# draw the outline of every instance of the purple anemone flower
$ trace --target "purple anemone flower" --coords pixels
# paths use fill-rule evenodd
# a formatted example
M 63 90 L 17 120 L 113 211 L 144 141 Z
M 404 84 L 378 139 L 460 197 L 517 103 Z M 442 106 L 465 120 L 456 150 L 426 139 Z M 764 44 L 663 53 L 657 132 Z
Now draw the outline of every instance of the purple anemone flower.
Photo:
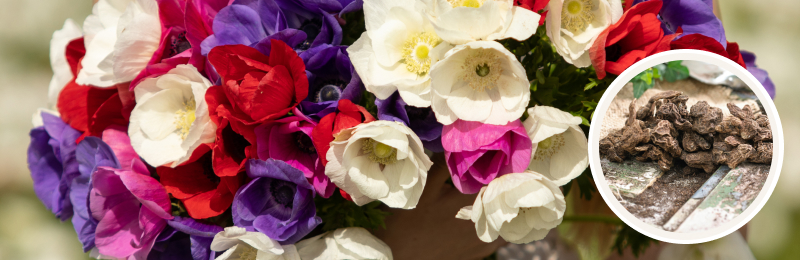
M 63 222 L 73 216 L 73 206 L 70 200 L 69 193 L 72 179 L 79 175 L 78 164 L 75 157 L 76 141 L 82 134 L 78 131 L 72 128 L 57 116 L 42 112 L 41 114 L 44 125 L 30 130 L 31 142 L 28 149 L 28 166 L 31 172 L 31 176 L 35 193 L 45 206 Z
M 246 168 L 248 177 L 253 179 L 239 190 L 234 198 L 232 209 L 233 222 L 236 226 L 243 227 L 252 232 L 261 232 L 283 244 L 294 244 L 305 236 L 323 221 L 317 216 L 314 201 L 314 190 L 312 186 L 306 179 L 303 172 L 282 161 L 269 159 L 265 161 L 252 159 L 247 162 Z
M 120 168 L 120 165 L 112 149 L 102 139 L 90 136 L 81 141 L 77 146 L 76 157 L 79 167 L 80 175 L 74 178 L 71 185 L 70 195 L 70 199 L 73 205 L 74 213 L 72 220 L 73 225 L 85 252 L 90 250 L 95 247 L 95 233 L 98 221 L 92 216 L 89 205 L 89 197 L 92 186 L 91 175 L 100 167 Z
M 309 80 L 309 94 L 307 98 L 299 104 L 299 109 L 312 120 L 319 121 L 322 117 L 335 111 L 338 105 L 338 101 L 342 99 L 347 99 L 357 104 L 361 98 L 361 94 L 365 89 L 360 78 L 355 71 L 346 52 L 346 46 L 333 46 L 325 44 L 310 49 L 300 54 L 300 57 L 304 59 Z
M 659 13 L 659 17 L 662 22 L 662 27 L 666 34 L 673 34 L 677 32 L 679 27 L 683 29 L 683 35 L 696 34 L 701 34 L 717 40 L 723 47 L 727 46 L 725 32 L 722 23 L 713 12 L 712 0 L 662 0 L 663 6 Z M 633 4 L 637 4 L 647 0 L 636 0 Z
M 148 260 L 184 260 L 210 260 L 216 258 L 216 253 L 209 248 L 215 234 L 224 230 L 219 226 L 200 223 L 196 220 L 186 217 L 175 217 L 174 219 L 167 222 L 168 226 L 161 233 L 148 257 Z
M 376 99 L 375 103 L 377 107 L 378 120 L 396 121 L 404 124 L 413 130 L 423 143 L 425 148 L 434 152 L 444 152 L 441 140 L 443 125 L 437 121 L 431 108 L 421 108 L 407 105 L 396 91 L 395 93 L 385 100 Z
M 204 56 L 214 47 L 222 45 L 234 45 L 241 44 L 256 48 L 264 52 L 258 45 L 269 44 L 271 39 L 282 39 L 280 33 L 291 36 L 295 41 L 285 41 L 296 50 L 303 51 L 324 44 L 337 45 L 341 43 L 342 37 L 341 27 L 338 20 L 332 15 L 326 12 L 321 13 L 315 17 L 308 17 L 304 20 L 292 19 L 298 17 L 290 14 L 291 10 L 282 8 L 275 0 L 235 0 L 231 5 L 221 9 L 215 18 L 212 26 L 214 34 L 205 39 L 201 44 L 201 52 Z
M 255 132 L 258 144 L 258 157 L 263 160 L 272 159 L 283 161 L 293 167 L 302 171 L 304 175 L 313 186 L 317 193 L 326 198 L 330 197 L 333 193 L 336 187 L 324 173 L 325 169 L 321 161 L 313 144 L 311 133 L 316 123 L 305 116 L 295 109 L 295 116 L 288 117 L 266 124 L 256 127 Z
M 747 69 L 763 86 L 767 91 L 772 99 L 775 99 L 776 90 L 775 86 L 768 74 L 766 70 L 757 67 L 755 63 L 757 57 L 751 52 L 745 51 L 741 51 L 742 57 L 746 65 Z

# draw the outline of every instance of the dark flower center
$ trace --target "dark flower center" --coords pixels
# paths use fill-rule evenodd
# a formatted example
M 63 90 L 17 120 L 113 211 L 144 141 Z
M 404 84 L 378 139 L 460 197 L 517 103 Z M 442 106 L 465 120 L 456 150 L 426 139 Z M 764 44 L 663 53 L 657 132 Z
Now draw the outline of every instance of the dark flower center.
M 622 51 L 621 47 L 617 44 L 615 44 L 611 46 L 605 48 L 606 54 L 606 60 L 611 61 L 616 61 L 621 57 Z
M 409 119 L 409 121 L 419 121 L 424 120 L 429 116 L 432 111 L 429 107 L 425 108 L 416 107 L 412 106 L 405 106 L 406 113 Z
M 294 139 L 296 140 L 296 144 L 299 150 L 305 153 L 310 154 L 315 154 L 316 150 L 310 137 L 303 132 L 299 131 L 294 133 Z
M 205 155 L 199 159 L 202 163 L 203 171 L 204 176 L 213 183 L 215 184 L 219 184 L 220 183 L 220 179 L 215 173 L 213 167 L 213 161 L 211 157 L 212 153 L 211 154 L 210 152 Z
M 341 91 L 337 86 L 331 85 L 326 85 L 321 88 L 319 92 L 318 91 L 317 99 L 319 102 L 332 101 L 337 101 L 340 99 L 341 95 Z
M 327 79 L 325 80 L 320 80 L 316 86 L 320 86 L 322 87 L 317 87 L 317 91 L 314 97 L 316 103 L 328 101 L 337 101 L 341 98 L 343 89 L 345 88 L 346 84 L 343 80 L 337 79 Z
M 232 130 L 230 125 L 223 129 L 222 133 L 222 137 L 224 141 L 224 149 L 227 154 L 238 163 L 241 163 L 245 158 L 246 160 L 245 148 L 251 144 L 241 135 Z
M 298 49 L 302 50 L 306 50 L 311 47 L 312 43 L 319 34 L 320 32 L 320 28 L 322 25 L 322 21 L 318 19 L 310 19 L 312 20 L 307 20 L 301 24 L 300 29 L 301 31 L 305 32 L 307 36 L 305 41 L 298 46 Z
M 177 55 L 191 48 L 192 47 L 190 42 L 186 39 L 186 32 L 183 32 L 176 36 L 173 36 L 171 40 L 170 57 L 173 56 Z
M 278 180 L 273 180 L 270 184 L 270 188 L 271 194 L 274 200 L 285 207 L 290 208 L 293 206 L 294 194 L 296 190 L 296 184 L 289 182 Z

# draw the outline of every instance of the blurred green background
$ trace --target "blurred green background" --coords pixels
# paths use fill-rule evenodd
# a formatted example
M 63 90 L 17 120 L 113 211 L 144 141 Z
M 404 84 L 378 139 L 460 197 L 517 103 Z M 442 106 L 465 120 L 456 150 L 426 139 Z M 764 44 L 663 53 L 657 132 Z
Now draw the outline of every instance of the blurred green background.
M 46 106 L 47 87 L 52 74 L 49 65 L 49 42 L 53 31 L 61 28 L 65 19 L 72 18 L 80 25 L 91 10 L 92 0 L 56 1 L 52 0 L 20 1 L 16 0 L 0 0 L 0 52 L 0 163 L 0 259 L 46 259 L 50 260 L 69 259 L 86 259 L 70 223 L 60 223 L 39 202 L 33 193 L 26 163 L 26 151 L 29 140 L 27 134 L 31 127 L 31 116 L 37 108 Z M 777 87 L 776 105 L 781 116 L 785 137 L 785 158 L 778 186 L 767 204 L 750 223 L 748 240 L 752 250 L 758 259 L 800 259 L 800 214 L 800 189 L 796 188 L 800 181 L 800 160 L 794 160 L 800 153 L 800 138 L 793 129 L 800 129 L 800 103 L 792 97 L 800 97 L 800 88 L 795 86 L 797 66 L 800 56 L 797 47 L 800 37 L 800 1 L 793 0 L 754 1 L 750 0 L 719 0 L 728 40 L 738 42 L 742 49 L 754 52 L 758 56 L 757 64 L 768 71 Z

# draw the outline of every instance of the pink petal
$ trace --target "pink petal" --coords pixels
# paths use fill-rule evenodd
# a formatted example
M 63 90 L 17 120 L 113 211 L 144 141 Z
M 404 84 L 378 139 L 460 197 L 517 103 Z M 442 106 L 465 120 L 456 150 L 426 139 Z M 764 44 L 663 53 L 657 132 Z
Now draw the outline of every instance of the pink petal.
M 139 225 L 138 221 L 139 204 L 134 200 L 126 200 L 108 209 L 99 221 L 96 231 L 96 236 L 95 243 L 101 254 L 120 258 L 124 258 L 134 253 L 138 249 L 131 247 L 131 242 L 137 239 L 142 230 Z
M 105 143 L 107 143 L 114 152 L 120 163 L 122 169 L 131 169 L 137 172 L 144 173 L 148 172 L 146 165 L 141 160 L 137 153 L 132 148 L 130 139 L 125 128 L 120 126 L 111 126 L 103 131 L 102 138 Z
M 148 175 L 139 174 L 131 171 L 117 171 L 117 173 L 124 184 L 127 188 L 142 204 L 145 207 L 151 211 L 156 215 L 164 219 L 171 219 L 174 217 L 169 213 L 171 205 L 166 189 L 157 181 Z

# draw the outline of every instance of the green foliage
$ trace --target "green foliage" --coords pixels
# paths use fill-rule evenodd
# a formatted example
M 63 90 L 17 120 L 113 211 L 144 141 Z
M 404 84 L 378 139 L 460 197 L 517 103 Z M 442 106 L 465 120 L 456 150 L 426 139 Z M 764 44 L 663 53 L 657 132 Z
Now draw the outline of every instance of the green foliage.
M 655 80 L 665 80 L 669 82 L 673 82 L 685 79 L 689 77 L 689 72 L 688 68 L 682 65 L 680 61 L 674 61 L 663 64 L 659 64 L 640 73 L 630 81 L 633 85 L 633 93 L 635 98 L 639 98 L 646 90 L 651 88 L 655 85 Z
M 623 224 L 617 232 L 616 238 L 612 247 L 612 250 L 616 250 L 618 254 L 622 255 L 626 248 L 630 247 L 633 254 L 637 257 L 647 249 L 653 242 L 658 243 L 658 241 L 653 239 L 638 232 L 632 228 L 627 225 Z
M 345 22 L 342 26 L 343 37 L 341 45 L 350 46 L 360 37 L 362 33 L 366 31 L 365 24 L 364 14 L 362 10 L 358 10 L 344 15 L 342 17 Z
M 353 202 L 345 199 L 336 191 L 332 196 L 326 199 L 318 195 L 315 199 L 317 214 L 323 221 L 322 230 L 327 231 L 348 227 L 361 227 L 369 229 L 385 228 L 384 219 L 389 213 L 380 209 L 382 203 L 378 201 L 371 202 L 363 206 L 359 206 Z
M 527 72 L 527 76 L 530 81 L 531 100 L 528 106 L 540 105 L 551 106 L 568 112 L 583 119 L 583 124 L 589 127 L 596 104 L 615 77 L 611 76 L 601 80 L 598 79 L 593 68 L 578 68 L 566 62 L 555 50 L 546 35 L 544 26 L 540 26 L 536 34 L 525 41 L 520 42 L 512 39 L 500 41 L 506 48 L 516 55 Z M 527 116 L 527 114 L 523 116 L 523 121 Z
M 583 173 L 563 186 L 563 195 L 566 197 L 572 189 L 573 183 L 577 185 L 580 193 L 580 197 L 586 200 L 591 200 L 593 193 L 597 191 L 592 179 L 591 171 L 588 167 Z
M 664 67 L 663 72 L 662 70 L 662 75 L 665 81 L 672 82 L 685 79 L 689 77 L 689 69 L 681 64 L 682 61 L 672 61 L 663 65 Z
M 635 98 L 641 97 L 643 93 L 647 90 L 652 88 L 655 83 L 655 79 L 660 79 L 661 77 L 660 73 L 658 68 L 654 67 L 655 68 L 649 68 L 635 76 L 631 81 L 633 85 L 633 93 Z

